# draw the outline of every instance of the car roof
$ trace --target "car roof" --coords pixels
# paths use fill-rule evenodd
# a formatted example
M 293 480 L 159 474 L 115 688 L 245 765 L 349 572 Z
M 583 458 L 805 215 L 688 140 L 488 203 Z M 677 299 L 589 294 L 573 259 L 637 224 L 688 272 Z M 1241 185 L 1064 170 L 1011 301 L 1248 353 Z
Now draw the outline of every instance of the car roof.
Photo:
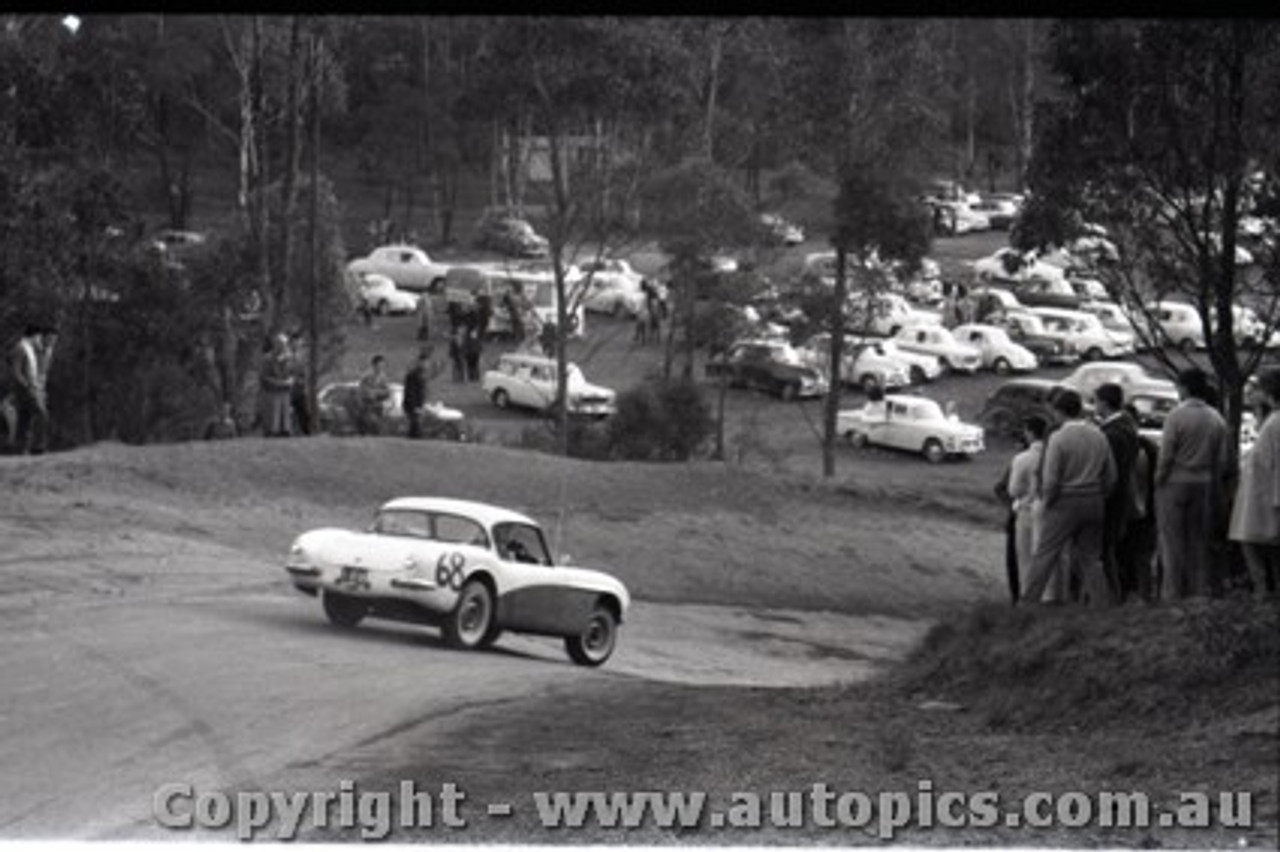
M 529 516 L 508 509 L 481 502 L 454 498 L 432 497 L 401 497 L 390 500 L 380 508 L 384 510 L 396 509 L 445 513 L 460 515 L 472 518 L 491 528 L 496 523 L 513 522 L 541 526 Z

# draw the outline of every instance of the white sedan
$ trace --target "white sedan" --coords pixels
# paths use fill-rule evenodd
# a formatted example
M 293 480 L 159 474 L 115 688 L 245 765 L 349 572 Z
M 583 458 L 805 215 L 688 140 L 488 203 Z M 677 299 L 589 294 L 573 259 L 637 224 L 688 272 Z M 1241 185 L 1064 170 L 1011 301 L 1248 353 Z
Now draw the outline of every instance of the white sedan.
M 607 661 L 616 644 L 618 628 L 630 604 L 629 592 L 621 581 L 603 572 L 555 563 L 540 525 L 529 517 L 507 509 L 473 501 L 432 497 L 403 497 L 383 504 L 365 532 L 326 527 L 303 533 L 292 543 L 284 566 L 297 590 L 320 598 L 326 617 L 340 627 L 354 627 L 367 616 L 439 626 L 449 646 L 471 650 L 492 645 L 504 630 L 563 637 L 568 656 L 578 665 L 597 666 Z
M 546 413 L 553 409 L 557 396 L 556 359 L 528 353 L 512 352 L 501 355 L 495 367 L 484 374 L 482 381 L 483 393 L 499 408 L 518 406 Z M 567 403 L 570 414 L 589 417 L 606 417 L 616 410 L 616 391 L 595 385 L 586 380 L 580 368 L 572 362 L 567 366 Z
M 974 373 L 981 367 L 982 361 L 981 353 L 975 347 L 959 342 L 948 329 L 940 325 L 923 325 L 903 328 L 892 338 L 901 349 L 934 357 L 940 365 L 949 370 L 970 373 Z
M 1026 372 L 1034 370 L 1039 366 L 1038 359 L 1029 349 L 1011 340 L 1005 329 L 995 326 L 975 323 L 958 326 L 951 331 L 957 340 L 975 347 L 981 354 L 983 367 L 1004 376 L 1012 372 Z
M 1098 360 L 1104 358 L 1115 358 L 1130 355 L 1136 351 L 1135 336 L 1132 331 L 1110 330 L 1104 327 L 1099 317 L 1090 312 L 1046 307 L 1031 307 L 1028 312 L 1041 318 L 1047 334 L 1070 342 L 1075 351 L 1079 352 L 1085 360 Z
M 410 245 L 390 245 L 374 249 L 368 256 L 351 261 L 347 266 L 350 271 L 359 275 L 374 273 L 388 277 L 400 288 L 415 292 L 437 292 L 443 288 L 449 265 L 434 262 L 421 248 Z
M 984 433 L 980 426 L 961 422 L 957 416 L 946 414 L 936 401 L 924 397 L 890 394 L 881 402 L 871 402 L 859 409 L 840 411 L 837 416 L 837 431 L 855 446 L 877 445 L 922 453 L 929 462 L 938 463 L 949 457 L 968 457 L 985 450 Z
M 362 305 L 381 315 L 412 313 L 418 309 L 419 297 L 400 288 L 387 276 L 375 273 L 368 273 L 362 277 L 358 290 L 358 298 Z
M 575 288 L 581 288 L 581 304 L 585 310 L 617 316 L 624 314 L 633 316 L 641 310 L 645 301 L 645 295 L 642 289 L 643 276 L 634 270 L 626 259 L 602 258 L 587 261 L 579 266 L 579 273 L 574 282 Z

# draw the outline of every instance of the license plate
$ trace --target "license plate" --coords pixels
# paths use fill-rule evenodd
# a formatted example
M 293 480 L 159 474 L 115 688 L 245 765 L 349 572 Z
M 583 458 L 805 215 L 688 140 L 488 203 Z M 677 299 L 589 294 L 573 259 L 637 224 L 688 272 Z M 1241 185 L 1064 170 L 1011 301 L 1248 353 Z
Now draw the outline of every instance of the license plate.
M 368 569 L 348 566 L 344 566 L 336 582 L 337 585 L 353 590 L 366 590 L 370 588 Z

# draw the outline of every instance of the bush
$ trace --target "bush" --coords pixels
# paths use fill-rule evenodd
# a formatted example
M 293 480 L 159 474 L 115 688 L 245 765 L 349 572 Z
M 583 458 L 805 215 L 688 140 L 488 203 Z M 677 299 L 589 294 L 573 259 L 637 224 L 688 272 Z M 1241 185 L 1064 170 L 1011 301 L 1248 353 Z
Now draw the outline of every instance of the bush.
M 712 433 L 714 422 L 701 388 L 692 380 L 683 379 L 664 382 L 646 382 L 619 395 L 617 411 L 608 423 L 607 435 L 608 447 L 612 457 L 630 460 L 687 460 L 699 451 Z

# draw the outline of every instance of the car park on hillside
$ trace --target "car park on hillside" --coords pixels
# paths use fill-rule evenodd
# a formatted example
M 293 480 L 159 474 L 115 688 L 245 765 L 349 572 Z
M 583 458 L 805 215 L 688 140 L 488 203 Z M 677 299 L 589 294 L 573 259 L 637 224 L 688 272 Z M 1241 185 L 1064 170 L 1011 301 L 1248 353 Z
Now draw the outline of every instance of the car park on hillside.
M 506 631 L 562 637 L 570 660 L 584 666 L 598 666 L 607 660 L 615 648 L 618 632 L 631 600 L 624 583 L 607 573 L 557 563 L 541 527 L 531 517 L 497 506 L 465 500 L 428 497 L 402 497 L 383 504 L 365 531 L 325 528 L 307 531 L 292 541 L 284 566 L 296 590 L 319 597 L 326 617 L 338 627 L 353 628 L 366 618 L 383 618 L 439 626 L 447 645 L 466 650 L 489 647 Z
M 890 394 L 881 401 L 870 401 L 863 408 L 840 411 L 837 416 L 837 432 L 855 446 L 875 445 L 920 453 L 930 462 L 937 463 L 952 457 L 966 458 L 985 450 L 983 430 L 978 426 L 961 422 L 958 417 L 948 416 L 936 401 L 922 396 Z

